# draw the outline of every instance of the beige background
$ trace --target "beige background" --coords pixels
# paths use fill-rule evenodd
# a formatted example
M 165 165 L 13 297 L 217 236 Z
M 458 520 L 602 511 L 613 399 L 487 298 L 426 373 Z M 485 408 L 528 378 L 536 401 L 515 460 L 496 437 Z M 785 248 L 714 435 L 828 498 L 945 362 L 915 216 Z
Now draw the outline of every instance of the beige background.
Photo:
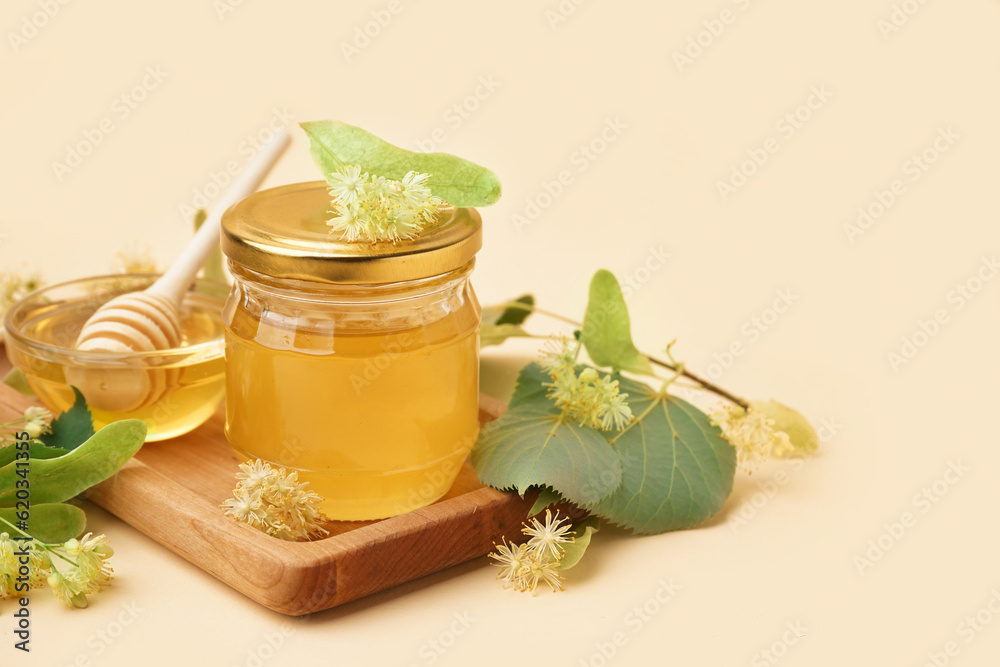
M 678 336 L 677 354 L 741 395 L 782 398 L 826 428 L 823 454 L 801 466 L 778 462 L 742 477 L 724 515 L 704 529 L 637 539 L 604 529 L 562 594 L 521 595 L 500 589 L 484 559 L 300 622 L 265 611 L 97 508 L 90 508 L 91 527 L 112 537 L 117 579 L 86 611 L 68 611 L 46 595 L 35 596 L 32 656 L 12 655 L 10 603 L 1 605 L 2 664 L 64 665 L 429 664 L 921 665 L 955 641 L 948 665 L 994 665 L 1000 650 L 1000 618 L 986 606 L 1000 588 L 996 430 L 998 281 L 989 281 L 967 302 L 953 292 L 1000 252 L 996 179 L 1000 139 L 1000 12 L 995 2 L 896 2 L 898 30 L 886 32 L 894 1 L 721 0 L 692 3 L 381 1 L 357 3 L 184 0 L 175 3 L 69 2 L 50 19 L 36 13 L 55 0 L 6 0 L 0 13 L 3 138 L 0 267 L 39 268 L 50 282 L 104 271 L 117 249 L 148 243 L 162 267 L 184 246 L 191 222 L 182 212 L 229 162 L 247 160 L 245 142 L 272 121 L 336 118 L 363 126 L 398 144 L 453 152 L 491 167 L 504 180 L 505 197 L 484 213 L 488 228 L 474 282 L 484 304 L 531 291 L 551 309 L 579 316 L 592 270 L 603 266 L 636 283 L 630 299 L 639 347 L 656 350 Z M 484 389 L 501 394 L 531 348 L 513 346 L 488 351 Z M 299 131 L 268 185 L 317 178 Z M 889 359 L 940 308 L 948 319 L 908 362 L 894 369 Z M 899 194 L 880 218 L 852 241 L 844 228 L 896 181 Z M 770 148 L 767 161 L 724 201 L 718 187 L 739 163 Z M 107 119 L 101 142 L 60 180 L 55 165 Z M 344 53 L 374 12 L 392 17 L 359 53 Z M 889 550 L 861 574 L 856 563 L 880 537 Z M 660 582 L 672 580 L 682 588 L 666 605 L 654 601 Z M 702 53 L 681 68 L 676 59 L 701 32 Z M 605 663 L 599 648 L 620 633 L 624 642 Z M 555 198 L 541 196 L 563 170 L 567 184 Z M 791 295 L 782 315 L 768 312 L 781 292 Z M 936 482 L 943 495 L 931 503 L 918 495 Z M 656 612 L 640 623 L 630 610 L 645 605 Z M 914 154 L 937 160 L 914 173 Z M 791 646 L 787 623 L 807 629 Z M 601 153 L 589 161 L 579 149 L 592 143 Z M 967 469 L 960 478 L 946 473 L 954 461 Z M 772 663 L 759 652 L 773 646 L 781 657 Z M 965 619 L 985 608 L 975 632 Z M 906 512 L 911 526 L 887 532 Z M 10 33 L 34 35 L 14 45 Z M 44 22 L 35 35 L 23 22 Z M 725 360 L 734 342 L 743 353 Z

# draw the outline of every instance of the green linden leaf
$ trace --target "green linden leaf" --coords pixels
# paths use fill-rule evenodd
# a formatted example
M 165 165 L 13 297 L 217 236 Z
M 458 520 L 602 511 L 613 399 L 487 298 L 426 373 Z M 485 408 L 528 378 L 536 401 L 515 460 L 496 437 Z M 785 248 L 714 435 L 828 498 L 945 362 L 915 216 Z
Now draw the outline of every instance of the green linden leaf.
M 534 295 L 526 294 L 506 304 L 499 306 L 488 306 L 483 308 L 482 321 L 493 324 L 502 325 L 506 324 L 517 325 L 523 324 L 533 311 L 535 303 Z M 523 308 L 513 304 L 524 304 Z
M 521 374 L 509 410 L 499 418 L 484 427 L 472 452 L 472 464 L 481 483 L 500 489 L 515 489 L 522 494 L 531 486 L 548 485 L 569 501 L 579 504 L 593 504 L 611 494 L 621 483 L 622 471 L 616 452 L 598 431 L 561 419 L 561 412 L 547 397 L 538 380 L 540 369 L 531 363 Z
M 628 371 L 640 374 L 652 375 L 652 368 L 648 358 L 637 350 L 631 338 L 629 314 L 618 281 L 609 271 L 602 269 L 595 273 L 590 284 L 589 297 L 584 319 L 581 338 L 588 354 L 597 366 L 610 367 L 617 371 Z
M 31 505 L 27 532 L 38 541 L 49 544 L 56 544 L 65 542 L 80 535 L 86 527 L 86 517 L 84 511 L 78 507 L 71 505 L 59 503 L 45 503 Z M 17 516 L 18 509 L 12 508 L 2 508 L 0 512 L 0 517 L 16 525 L 18 521 Z M 14 533 L 6 524 L 0 524 L 0 532 Z
M 550 487 L 544 486 L 539 490 L 539 494 L 535 502 L 529 511 L 527 516 L 530 517 L 537 515 L 549 507 L 558 503 L 563 502 L 562 496 Z
M 501 187 L 497 176 L 489 170 L 459 157 L 444 153 L 419 153 L 397 147 L 360 128 L 337 121 L 317 121 L 299 123 L 310 139 L 311 156 L 327 178 L 337 168 L 347 165 L 359 165 L 363 171 L 400 181 L 409 171 L 430 174 L 427 184 L 433 194 L 458 207 L 486 206 L 495 203 L 501 195 Z
M 518 325 L 508 324 L 492 324 L 483 322 L 480 326 L 480 346 L 484 347 L 502 344 L 508 339 L 514 337 L 530 337 L 531 335 Z
M 28 450 L 30 459 L 45 459 L 56 458 L 65 454 L 69 453 L 70 450 L 57 447 L 50 447 L 36 440 L 31 442 Z M 18 451 L 16 446 L 13 444 L 0 448 L 0 468 L 15 460 Z
M 620 389 L 629 395 L 628 402 L 637 419 L 622 432 L 605 432 L 619 454 L 623 470 L 622 485 L 609 497 L 586 507 L 592 512 L 639 534 L 650 534 L 694 527 L 718 513 L 731 492 L 736 466 L 736 450 L 722 437 L 718 428 L 710 424 L 707 415 L 692 405 L 675 396 L 661 395 L 644 384 L 620 377 Z
M 224 261 L 220 246 L 216 248 L 202 268 L 202 274 L 205 278 L 217 281 L 226 284 L 227 278 L 224 269 Z M 204 209 L 198 209 L 193 222 L 195 232 L 198 231 L 207 218 L 207 211 Z
M 51 432 L 40 436 L 38 440 L 47 446 L 73 450 L 94 435 L 92 416 L 82 394 L 76 387 L 72 387 L 75 395 L 75 401 L 73 406 L 53 420 L 51 424 Z
M 528 293 L 511 302 L 525 304 L 528 308 L 523 308 L 512 305 L 488 306 L 483 308 L 480 329 L 480 341 L 481 347 L 500 344 L 512 337 L 530 337 L 529 333 L 524 330 L 521 326 L 531 313 L 535 302 L 533 296 Z
M 598 532 L 600 525 L 598 518 L 592 516 L 573 523 L 574 542 L 563 545 L 564 553 L 559 562 L 559 569 L 563 570 L 570 569 L 578 563 L 589 546 L 594 533 Z
M 82 444 L 63 456 L 42 460 L 32 460 L 28 468 L 32 503 L 60 503 L 81 493 L 92 486 L 110 477 L 122 467 L 143 445 L 147 431 L 146 423 L 136 418 L 114 422 L 106 426 Z M 16 481 L 24 478 L 19 475 L 17 461 L 0 467 L 0 507 L 10 507 L 16 503 Z
M 818 449 L 820 444 L 818 434 L 806 418 L 799 412 L 777 401 L 772 399 L 765 401 L 759 400 L 750 402 L 751 407 L 756 409 L 770 419 L 774 419 L 774 429 L 787 433 L 794 449 L 788 456 L 800 456 L 814 454 Z
M 548 389 L 545 384 L 551 382 L 551 378 L 538 363 L 530 363 L 521 370 L 513 393 L 508 403 L 508 408 L 512 409 L 524 405 L 539 405 L 543 402 L 554 409 L 554 405 L 548 397 Z
M 5 376 L 3 380 L 4 383 L 26 396 L 35 397 L 35 393 L 30 386 L 24 373 L 16 368 L 12 368 Z

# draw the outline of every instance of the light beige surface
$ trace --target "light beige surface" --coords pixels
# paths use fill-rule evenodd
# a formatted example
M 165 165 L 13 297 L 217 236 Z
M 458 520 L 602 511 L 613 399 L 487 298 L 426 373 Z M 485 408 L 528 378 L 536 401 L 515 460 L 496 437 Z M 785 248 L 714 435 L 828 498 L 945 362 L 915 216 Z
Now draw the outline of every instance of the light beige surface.
M 784 399 L 826 428 L 823 453 L 803 466 L 773 463 L 738 481 L 724 515 L 705 529 L 638 539 L 603 530 L 562 593 L 530 597 L 499 589 L 484 559 L 301 622 L 263 610 L 96 508 L 89 511 L 93 529 L 108 533 L 116 549 L 116 584 L 85 611 L 68 611 L 46 595 L 35 596 L 31 659 L 13 653 L 9 603 L 1 605 L 2 664 L 397 665 L 549 664 L 554 665 L 922 665 L 935 653 L 938 664 L 991 665 L 1000 653 L 1000 547 L 996 523 L 1000 458 L 995 427 L 999 280 L 986 280 L 968 301 L 955 288 L 993 274 L 1000 243 L 996 189 L 1000 104 L 1000 9 L 995 2 L 897 2 L 899 30 L 883 35 L 895 5 L 889 0 L 829 3 L 743 0 L 689 3 L 383 1 L 362 3 L 278 2 L 205 0 L 172 3 L 70 2 L 15 51 L 8 37 L 51 0 L 7 0 L 2 9 L 4 95 L 0 266 L 39 267 L 50 281 L 101 272 L 126 242 L 149 243 L 162 267 L 184 246 L 191 222 L 182 212 L 231 160 L 238 169 L 248 157 L 245 141 L 269 123 L 334 117 L 361 125 L 401 145 L 451 151 L 492 167 L 506 184 L 502 202 L 484 212 L 487 234 L 475 280 L 484 303 L 531 291 L 549 308 L 578 316 L 592 270 L 603 266 L 630 280 L 636 337 L 643 348 L 658 349 L 676 335 L 679 355 L 741 395 Z M 300 132 L 269 185 L 316 178 Z M 60 182 L 53 165 L 106 119 L 112 131 Z M 522 346 L 488 352 L 486 391 L 508 385 Z M 897 193 L 884 215 L 852 241 L 845 227 L 897 180 Z M 735 166 L 764 149 L 769 157 L 725 202 L 717 186 Z M 392 17 L 349 62 L 342 49 L 373 17 Z M 894 369 L 888 355 L 915 336 L 922 345 L 913 359 Z M 701 33 L 702 53 L 681 68 L 674 57 Z M 910 160 L 936 144 L 945 150 L 924 172 Z M 862 572 L 857 562 L 879 539 L 888 550 Z M 940 309 L 946 322 L 930 337 L 916 333 Z M 660 586 L 670 580 L 681 588 L 667 603 Z M 547 200 L 543 193 L 562 176 L 563 192 Z M 591 161 L 580 149 L 592 142 L 602 152 Z M 773 646 L 782 656 L 773 663 L 760 652 Z M 120 96 L 145 96 L 130 109 Z

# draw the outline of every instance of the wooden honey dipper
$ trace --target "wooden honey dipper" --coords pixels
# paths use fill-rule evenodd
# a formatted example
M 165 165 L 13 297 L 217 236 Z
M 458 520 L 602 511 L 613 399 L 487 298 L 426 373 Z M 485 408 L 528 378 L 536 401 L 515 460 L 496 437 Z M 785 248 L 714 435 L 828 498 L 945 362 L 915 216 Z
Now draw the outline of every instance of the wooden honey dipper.
M 172 349 L 180 346 L 182 337 L 179 313 L 181 302 L 198 271 L 218 245 L 221 216 L 225 210 L 254 191 L 266 175 L 289 142 L 289 135 L 282 129 L 275 133 L 225 192 L 216 206 L 174 264 L 146 290 L 118 296 L 105 303 L 84 323 L 76 343 L 76 349 L 127 355 L 131 353 Z M 133 368 L 72 366 L 66 369 L 67 381 L 81 390 L 90 406 L 102 410 L 119 413 L 134 411 L 151 404 L 164 395 L 177 381 L 179 369 L 138 366 Z

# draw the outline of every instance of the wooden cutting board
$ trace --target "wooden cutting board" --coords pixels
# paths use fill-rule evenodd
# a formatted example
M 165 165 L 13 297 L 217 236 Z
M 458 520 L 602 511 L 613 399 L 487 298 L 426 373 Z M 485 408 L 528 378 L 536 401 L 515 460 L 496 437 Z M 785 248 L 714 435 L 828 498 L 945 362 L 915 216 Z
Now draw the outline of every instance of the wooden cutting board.
M 503 537 L 520 537 L 520 528 L 534 500 L 481 486 L 467 460 L 448 495 L 428 507 L 389 519 L 363 522 L 332 522 L 326 525 L 330 537 L 307 543 L 286 542 L 266 535 L 224 516 L 220 504 L 232 494 L 239 460 L 229 446 L 223 433 L 224 411 L 220 410 L 204 426 L 176 439 L 146 444 L 116 475 L 90 490 L 89 499 L 192 563 L 262 605 L 288 615 L 303 615 L 330 608 L 484 555 Z M 0 422 L 19 416 L 26 407 L 37 402 L 0 383 Z M 491 397 L 481 396 L 480 420 L 483 424 L 502 414 L 504 406 Z

